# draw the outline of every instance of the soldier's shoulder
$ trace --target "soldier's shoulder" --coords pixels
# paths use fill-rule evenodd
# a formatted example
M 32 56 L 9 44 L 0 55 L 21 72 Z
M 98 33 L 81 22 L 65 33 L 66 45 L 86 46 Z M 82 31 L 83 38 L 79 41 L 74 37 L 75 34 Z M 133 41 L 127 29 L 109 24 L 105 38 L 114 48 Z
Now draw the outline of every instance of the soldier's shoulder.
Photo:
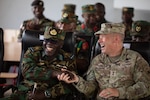
M 34 47 L 29 47 L 28 50 L 30 52 L 35 52 L 43 50 L 42 46 L 36 46 Z

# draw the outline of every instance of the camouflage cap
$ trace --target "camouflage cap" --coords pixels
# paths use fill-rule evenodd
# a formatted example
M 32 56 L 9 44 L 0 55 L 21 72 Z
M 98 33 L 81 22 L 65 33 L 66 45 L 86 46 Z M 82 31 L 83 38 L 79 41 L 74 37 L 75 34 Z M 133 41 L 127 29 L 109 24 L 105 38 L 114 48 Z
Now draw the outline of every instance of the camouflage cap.
M 44 39 L 49 39 L 60 40 L 64 40 L 65 38 L 66 33 L 64 31 L 57 29 L 53 27 L 47 26 L 49 27 L 46 27 L 44 34 Z
M 41 0 L 34 0 L 31 4 L 31 6 L 36 6 L 34 5 L 40 6 L 44 6 L 44 2 Z
M 134 36 L 132 35 L 137 36 L 143 36 L 148 33 L 149 33 L 150 29 L 150 23 L 146 21 L 140 20 L 138 21 L 136 21 L 132 23 L 131 35 Z
M 122 12 L 133 13 L 134 12 L 134 8 L 132 7 L 123 7 L 122 10 Z
M 95 35 L 104 34 L 117 33 L 121 34 L 125 34 L 125 28 L 124 24 L 120 23 L 104 23 L 102 24 L 101 25 L 101 30 L 97 31 L 95 34 Z
M 60 21 L 64 23 L 66 23 L 77 22 L 78 18 L 78 16 L 76 15 L 69 15 L 68 13 L 64 13 Z
M 96 10 L 94 6 L 95 5 L 86 5 L 82 6 L 82 13 L 95 13 L 96 11 Z
M 75 13 L 76 5 L 72 4 L 64 4 L 64 6 L 62 10 L 62 12 L 64 12 L 67 13 L 65 12 L 69 13 L 73 13 L 74 14 Z

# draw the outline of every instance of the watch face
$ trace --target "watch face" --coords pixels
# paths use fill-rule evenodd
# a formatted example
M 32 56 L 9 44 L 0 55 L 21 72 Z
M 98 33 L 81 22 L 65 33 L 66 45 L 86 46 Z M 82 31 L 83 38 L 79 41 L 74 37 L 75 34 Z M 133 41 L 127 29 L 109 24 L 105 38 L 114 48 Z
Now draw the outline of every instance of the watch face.
M 47 98 L 50 98 L 51 96 L 50 92 L 49 91 L 45 91 L 44 93 Z

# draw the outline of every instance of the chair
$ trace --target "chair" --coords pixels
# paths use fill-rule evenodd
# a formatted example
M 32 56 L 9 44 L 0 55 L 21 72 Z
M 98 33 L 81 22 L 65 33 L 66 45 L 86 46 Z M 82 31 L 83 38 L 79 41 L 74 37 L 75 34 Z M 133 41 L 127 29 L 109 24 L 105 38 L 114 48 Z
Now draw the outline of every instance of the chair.
M 44 32 L 42 31 L 29 30 L 25 30 L 23 33 L 22 38 L 22 48 L 20 60 L 19 69 L 18 73 L 17 86 L 18 86 L 23 79 L 23 77 L 21 73 L 21 65 L 22 59 L 24 55 L 24 54 L 29 47 L 40 46 L 42 45 L 43 37 L 42 37 Z
M 1 93 L 0 91 L 0 97 L 3 97 L 3 95 L 8 89 L 12 88 L 12 92 L 13 90 L 13 85 L 15 84 L 6 84 L 6 79 L 16 79 L 17 75 L 18 74 L 14 73 L 4 72 L 4 67 L 3 69 L 4 61 L 3 63 L 4 53 L 4 32 L 2 28 L 0 28 L 0 89 Z
M 146 61 L 150 64 L 150 42 L 124 42 L 124 46 L 126 44 L 128 44 L 129 48 L 132 50 L 139 52 Z

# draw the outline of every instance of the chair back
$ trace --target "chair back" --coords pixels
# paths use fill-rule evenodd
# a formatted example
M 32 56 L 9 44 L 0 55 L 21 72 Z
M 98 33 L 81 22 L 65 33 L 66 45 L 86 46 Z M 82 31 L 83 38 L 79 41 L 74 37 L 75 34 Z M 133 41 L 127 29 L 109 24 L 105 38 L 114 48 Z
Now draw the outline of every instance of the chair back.
M 2 28 L 0 28 L 0 73 L 3 69 L 3 65 L 4 51 L 4 32 Z
M 124 44 L 129 44 L 128 45 L 129 46 L 126 48 L 130 48 L 132 50 L 136 51 L 141 54 L 144 59 L 150 64 L 150 42 L 124 42 Z M 126 46 L 127 46 L 127 45 L 126 45 Z

